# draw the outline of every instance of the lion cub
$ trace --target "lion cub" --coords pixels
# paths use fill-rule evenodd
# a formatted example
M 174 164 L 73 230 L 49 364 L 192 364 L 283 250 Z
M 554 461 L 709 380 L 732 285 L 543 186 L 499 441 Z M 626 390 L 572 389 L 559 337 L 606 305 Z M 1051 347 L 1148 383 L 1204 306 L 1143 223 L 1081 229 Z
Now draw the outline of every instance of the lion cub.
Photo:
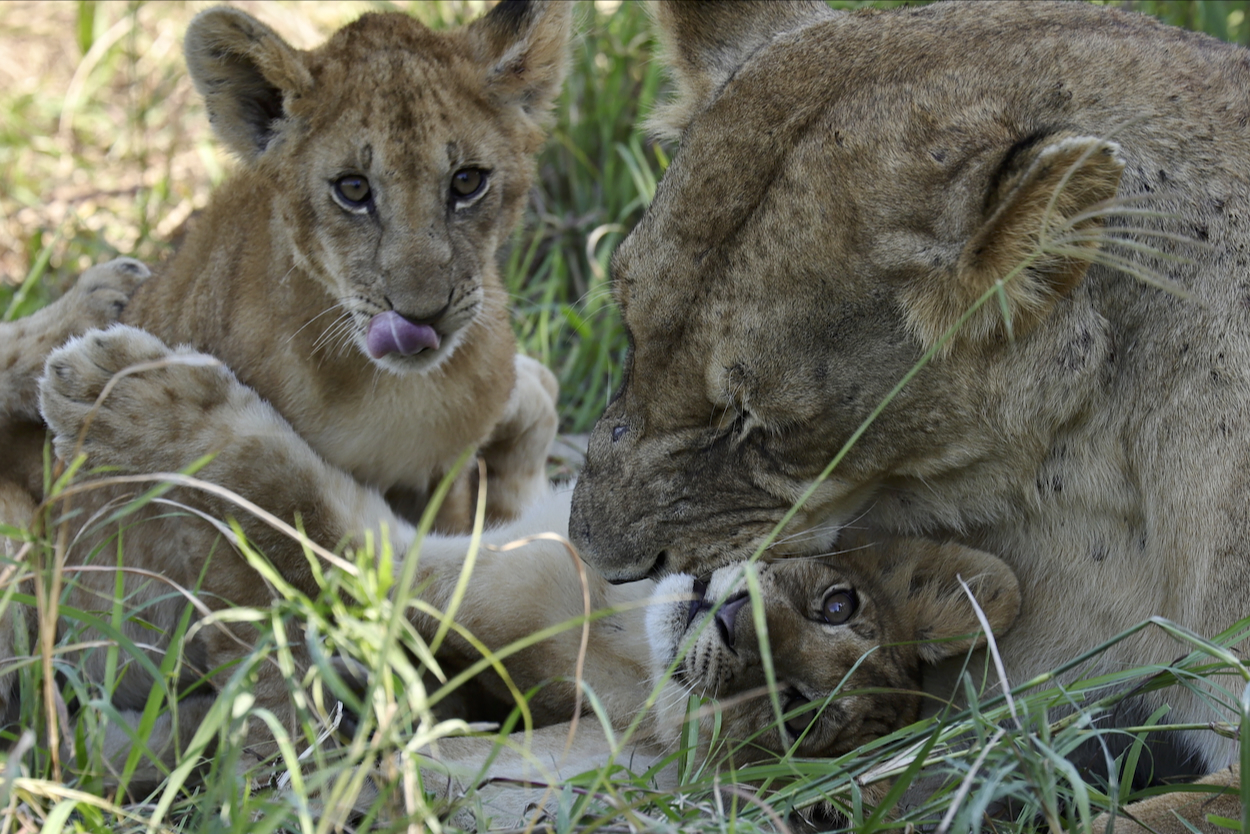
M 547 115 L 564 77 L 572 10 L 563 2 L 511 0 L 460 30 L 436 33 L 405 13 L 365 14 L 310 52 L 294 49 L 267 27 L 239 9 L 217 8 L 203 12 L 189 25 L 184 45 L 188 69 L 219 139 L 240 159 L 240 168 L 217 192 L 181 249 L 137 294 L 122 319 L 173 344 L 189 344 L 218 358 L 271 403 L 323 458 L 383 493 L 407 518 L 419 517 L 432 490 L 467 448 L 479 448 L 488 468 L 488 519 L 510 519 L 545 488 L 546 452 L 556 428 L 555 377 L 535 361 L 516 355 L 507 297 L 496 268 L 499 248 L 517 225 L 535 174 L 535 154 L 544 141 Z M 465 530 L 471 523 L 469 476 L 460 480 L 438 519 L 442 529 Z

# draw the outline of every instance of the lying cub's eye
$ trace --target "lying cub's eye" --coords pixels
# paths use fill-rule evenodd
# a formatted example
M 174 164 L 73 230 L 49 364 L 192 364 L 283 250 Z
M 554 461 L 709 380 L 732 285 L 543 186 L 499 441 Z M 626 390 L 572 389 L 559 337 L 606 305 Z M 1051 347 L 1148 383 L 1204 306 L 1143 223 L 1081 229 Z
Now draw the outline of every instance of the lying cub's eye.
M 483 189 L 487 180 L 487 172 L 477 168 L 465 168 L 457 171 L 452 175 L 451 184 L 451 195 L 453 199 L 459 201 L 468 199 L 480 193 Z
M 357 175 L 348 175 L 337 180 L 334 184 L 334 195 L 343 207 L 353 211 L 359 211 L 367 209 L 371 199 L 371 190 L 369 182 L 365 177 Z
M 795 691 L 788 697 L 783 706 L 783 714 L 786 718 L 784 726 L 791 738 L 796 739 L 807 730 L 815 718 L 817 713 L 811 701 Z
M 858 599 L 853 589 L 836 589 L 827 594 L 822 604 L 821 613 L 825 622 L 834 625 L 841 625 L 850 620 L 858 608 Z

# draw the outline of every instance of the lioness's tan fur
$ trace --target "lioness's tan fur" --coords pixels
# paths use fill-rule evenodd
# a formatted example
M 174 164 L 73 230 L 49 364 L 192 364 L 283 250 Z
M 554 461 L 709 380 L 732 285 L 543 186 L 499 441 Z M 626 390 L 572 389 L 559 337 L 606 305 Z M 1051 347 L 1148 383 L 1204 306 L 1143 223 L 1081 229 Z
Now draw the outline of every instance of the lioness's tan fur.
M 1246 616 L 1250 584 L 1250 232 L 1250 59 L 1245 50 L 1123 11 L 1077 3 L 942 3 L 920 8 L 836 14 L 819 4 L 695 4 L 661 3 L 658 19 L 684 97 L 660 121 L 682 141 L 647 213 L 614 256 L 615 291 L 633 340 L 623 388 L 596 427 L 574 501 L 570 533 L 589 562 L 616 580 L 675 570 L 699 573 L 752 554 L 882 400 L 930 348 L 936 351 L 814 492 L 768 552 L 777 555 L 828 550 L 852 519 L 879 529 L 945 538 L 1002 555 L 1025 589 L 1021 619 L 1000 645 L 1013 684 L 1059 665 L 1147 618 L 1160 615 L 1210 638 Z M 1194 731 L 1155 753 L 1155 773 L 1208 771 L 1231 763 L 1237 745 L 1213 732 Z M 1172 661 L 1190 648 L 1152 627 L 1103 653 L 1086 672 Z M 1115 717 L 1136 722 L 1167 700 L 1175 723 L 1227 720 L 1234 708 L 1176 688 L 1144 697 Z M 1099 262 L 1111 257 L 1181 290 L 1168 292 Z M 943 347 L 937 341 L 988 291 L 990 300 Z

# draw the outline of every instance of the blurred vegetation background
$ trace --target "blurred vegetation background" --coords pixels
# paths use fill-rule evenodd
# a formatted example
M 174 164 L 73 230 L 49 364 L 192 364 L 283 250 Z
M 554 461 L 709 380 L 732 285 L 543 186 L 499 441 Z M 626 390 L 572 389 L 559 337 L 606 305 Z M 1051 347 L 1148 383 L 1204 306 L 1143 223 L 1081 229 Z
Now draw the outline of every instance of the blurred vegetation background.
M 154 264 L 166 256 L 234 163 L 213 141 L 203 109 L 185 73 L 180 42 L 189 18 L 213 2 L 50 2 L 18 0 L 0 4 L 0 313 L 7 319 L 27 314 L 60 294 L 87 265 L 124 253 Z M 609 300 L 607 257 L 649 202 L 672 149 L 652 143 L 635 127 L 665 90 L 642 7 L 628 0 L 582 2 L 571 76 L 558 109 L 558 123 L 543 155 L 525 226 L 515 237 L 504 272 L 515 300 L 517 334 L 522 348 L 554 368 L 561 379 L 563 428 L 574 433 L 587 430 L 616 384 L 624 337 Z M 445 0 L 441 2 L 247 2 L 234 3 L 264 20 L 299 47 L 315 46 L 331 31 L 367 10 L 399 8 L 436 27 L 476 17 L 490 4 L 485 0 Z M 1110 3 L 1235 42 L 1250 43 L 1250 0 L 1125 0 Z M 901 1 L 833 1 L 837 8 L 902 5 Z

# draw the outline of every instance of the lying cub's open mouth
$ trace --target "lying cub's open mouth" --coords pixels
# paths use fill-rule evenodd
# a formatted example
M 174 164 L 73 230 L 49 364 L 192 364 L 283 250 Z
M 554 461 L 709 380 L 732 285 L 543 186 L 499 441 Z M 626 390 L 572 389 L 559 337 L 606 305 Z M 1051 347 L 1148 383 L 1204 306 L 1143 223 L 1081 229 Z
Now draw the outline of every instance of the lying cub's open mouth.
M 389 355 L 412 356 L 427 350 L 437 351 L 443 338 L 431 325 L 415 322 L 394 311 L 388 311 L 373 316 L 368 323 L 366 331 L 366 344 L 370 356 L 377 360 Z

